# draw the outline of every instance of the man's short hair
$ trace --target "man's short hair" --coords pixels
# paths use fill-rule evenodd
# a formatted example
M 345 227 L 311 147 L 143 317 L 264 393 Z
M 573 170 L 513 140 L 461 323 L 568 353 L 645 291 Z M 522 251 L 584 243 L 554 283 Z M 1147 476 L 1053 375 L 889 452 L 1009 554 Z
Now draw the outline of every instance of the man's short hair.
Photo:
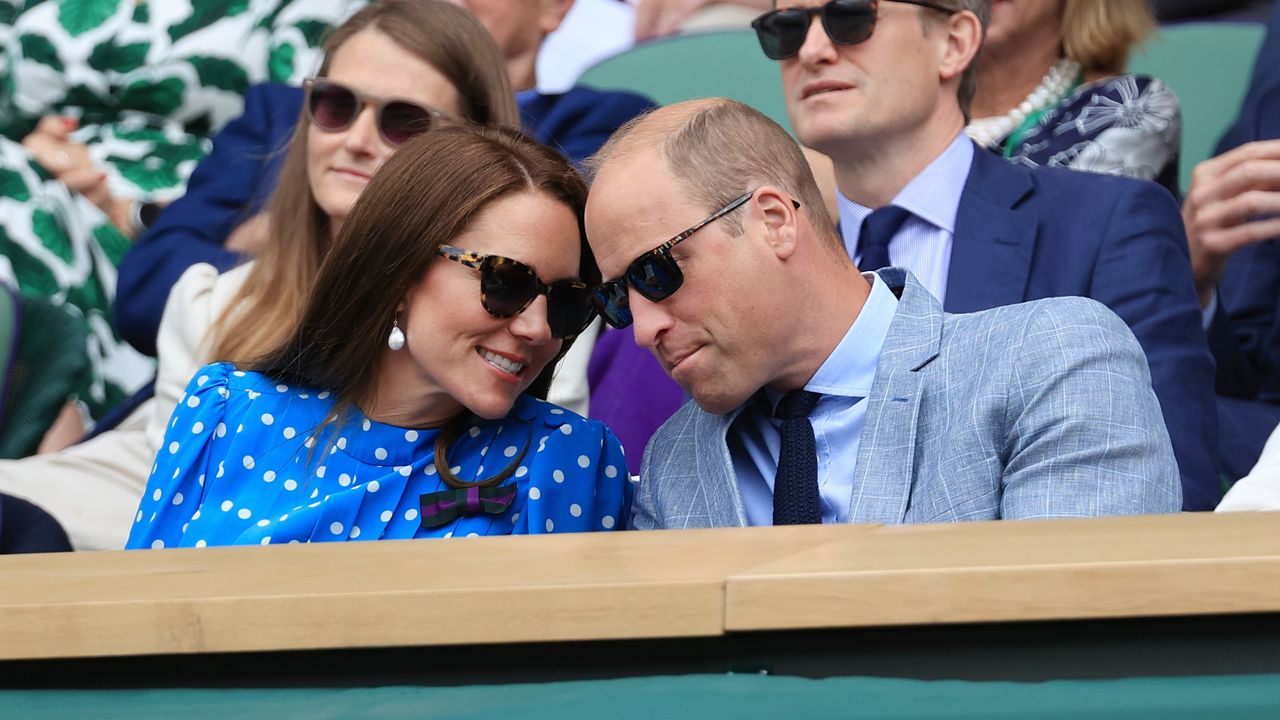
M 587 164 L 594 173 L 613 160 L 638 151 L 656 149 L 687 196 L 710 214 L 744 193 L 764 185 L 776 185 L 801 203 L 801 210 L 819 236 L 844 256 L 845 250 L 808 163 L 797 142 L 779 125 L 747 104 L 725 98 L 711 98 L 675 104 L 635 118 L 622 126 Z M 741 213 L 732 213 L 720 221 L 726 231 L 735 236 L 742 232 Z

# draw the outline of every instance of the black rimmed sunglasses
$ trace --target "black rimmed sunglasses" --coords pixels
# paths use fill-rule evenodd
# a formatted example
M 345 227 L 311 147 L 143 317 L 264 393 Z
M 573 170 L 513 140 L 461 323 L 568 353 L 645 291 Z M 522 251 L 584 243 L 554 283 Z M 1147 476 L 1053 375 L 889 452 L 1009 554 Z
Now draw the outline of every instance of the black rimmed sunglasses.
M 630 264 L 622 277 L 605 282 L 593 291 L 590 296 L 591 303 L 608 324 L 616 328 L 624 328 L 632 324 L 633 318 L 629 306 L 627 284 L 631 285 L 643 296 L 652 301 L 660 301 L 669 297 L 683 285 L 684 276 L 670 250 L 705 226 L 719 219 L 746 203 L 755 194 L 754 189 L 738 197 L 706 218 L 653 249 L 639 256 Z M 792 199 L 793 206 L 799 210 L 800 203 Z
M 319 129 L 328 132 L 341 132 L 353 124 L 366 105 L 372 105 L 376 110 L 376 125 L 380 135 L 388 146 L 395 147 L 428 130 L 438 121 L 458 119 L 448 112 L 400 99 L 379 97 L 363 93 L 339 83 L 321 78 L 307 78 L 303 83 L 306 95 L 305 107 L 309 120 Z
M 582 282 L 567 280 L 546 284 L 537 275 L 533 268 L 521 262 L 501 256 L 476 253 L 453 246 L 442 245 L 437 254 L 480 271 L 482 305 L 493 317 L 504 318 L 512 317 L 524 311 L 540 293 L 547 296 L 547 317 L 551 336 L 562 339 L 577 336 L 590 322 L 596 313 L 589 302 L 590 288 Z
M 832 0 L 820 6 L 776 9 L 756 18 L 752 23 L 764 52 L 770 59 L 781 60 L 796 56 L 805 42 L 813 15 L 821 16 L 823 29 L 834 44 L 852 45 L 864 42 L 870 38 L 875 27 L 879 0 Z M 959 12 L 956 8 L 927 0 L 886 0 L 914 5 L 948 13 Z

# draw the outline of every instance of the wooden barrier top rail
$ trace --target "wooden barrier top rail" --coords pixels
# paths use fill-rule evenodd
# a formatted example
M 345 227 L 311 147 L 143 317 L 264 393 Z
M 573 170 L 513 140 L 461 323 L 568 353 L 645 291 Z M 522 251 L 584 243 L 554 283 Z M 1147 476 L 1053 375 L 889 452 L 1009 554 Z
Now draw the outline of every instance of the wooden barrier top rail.
M 1207 514 L 1165 516 L 883 527 L 841 542 L 830 542 L 732 575 L 727 582 L 725 627 L 728 631 L 1012 621 L 1150 617 L 1280 611 L 1280 513 Z
M 746 630 L 1256 612 L 1280 611 L 1280 514 L 1236 514 L 980 523 L 922 526 L 820 526 L 407 541 L 0 557 L 0 659 L 20 659 L 611 639 L 700 637 Z

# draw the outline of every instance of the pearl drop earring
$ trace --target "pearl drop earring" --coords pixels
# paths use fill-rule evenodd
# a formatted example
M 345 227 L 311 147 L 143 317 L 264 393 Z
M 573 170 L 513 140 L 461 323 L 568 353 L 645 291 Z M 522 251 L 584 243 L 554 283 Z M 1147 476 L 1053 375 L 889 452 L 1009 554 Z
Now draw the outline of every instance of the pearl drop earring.
M 393 327 L 389 334 L 387 342 L 388 347 L 393 351 L 399 351 L 404 347 L 406 340 L 404 332 L 398 327 L 398 317 L 393 320 Z

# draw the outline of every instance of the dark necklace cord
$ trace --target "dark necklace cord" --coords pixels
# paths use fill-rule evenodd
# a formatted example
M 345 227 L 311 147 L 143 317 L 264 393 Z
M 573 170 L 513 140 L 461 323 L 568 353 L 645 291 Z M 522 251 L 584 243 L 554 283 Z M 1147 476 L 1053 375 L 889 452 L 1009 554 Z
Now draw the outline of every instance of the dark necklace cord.
M 526 455 L 532 440 L 532 430 L 528 435 L 520 451 L 510 464 L 493 476 L 472 482 L 462 480 L 453 473 L 447 458 L 448 449 L 470 423 L 465 415 L 459 421 L 450 423 L 436 438 L 434 460 L 437 470 L 445 484 L 451 487 L 461 489 L 472 487 L 494 487 L 510 477 L 516 470 Z

